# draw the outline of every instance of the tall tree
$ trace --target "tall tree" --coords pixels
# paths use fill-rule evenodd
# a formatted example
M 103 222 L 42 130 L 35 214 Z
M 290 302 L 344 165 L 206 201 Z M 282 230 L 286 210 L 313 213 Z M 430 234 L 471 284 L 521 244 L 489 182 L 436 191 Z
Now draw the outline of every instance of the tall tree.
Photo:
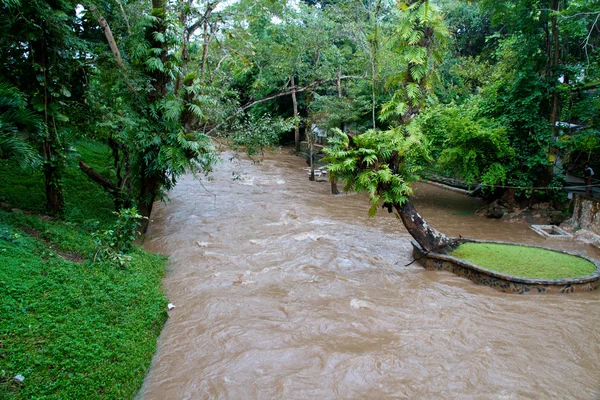
M 107 45 L 114 57 L 99 59 L 90 86 L 88 96 L 96 115 L 95 126 L 99 134 L 112 147 L 117 173 L 117 182 L 112 181 L 91 168 L 82 160 L 81 169 L 92 179 L 113 195 L 117 206 L 136 203 L 139 211 L 146 218 L 142 226 L 144 232 L 147 228 L 154 202 L 175 184 L 178 177 L 187 170 L 208 172 L 217 158 L 209 138 L 193 129 L 189 119 L 185 118 L 185 111 L 200 112 L 192 103 L 191 88 L 198 78 L 196 74 L 183 76 L 182 60 L 175 49 L 181 49 L 185 42 L 178 33 L 185 28 L 180 25 L 182 18 L 177 18 L 176 9 L 163 0 L 154 0 L 145 4 L 127 17 L 129 28 L 114 32 L 114 42 L 118 45 L 117 52 L 107 29 L 103 27 Z M 118 7 L 102 9 L 98 8 L 107 27 L 111 22 L 103 16 Z M 182 81 L 182 87 L 176 88 L 178 79 Z M 118 13 L 111 16 L 116 19 L 122 17 Z M 88 2 L 88 9 L 94 10 L 92 4 Z
M 8 2 L 3 2 L 0 8 L 2 15 L 0 19 L 0 51 L 3 55 L 0 65 L 0 79 L 14 84 L 25 97 L 28 110 L 38 115 L 43 123 L 40 135 L 30 136 L 42 155 L 46 192 L 47 210 L 50 214 L 61 215 L 64 210 L 64 199 L 62 187 L 61 174 L 64 167 L 66 137 L 68 133 L 69 110 L 68 103 L 75 90 L 80 94 L 82 86 L 81 59 L 85 51 L 76 34 L 76 19 L 74 5 L 64 0 L 43 1 L 39 0 L 16 0 Z
M 338 130 L 331 147 L 326 150 L 330 170 L 346 182 L 345 190 L 368 193 L 372 204 L 369 214 L 374 215 L 379 207 L 383 206 L 391 213 L 395 211 L 407 230 L 425 251 L 448 252 L 458 243 L 434 229 L 419 214 L 409 198 L 412 193 L 410 183 L 416 179 L 417 165 L 416 160 L 420 157 L 427 157 L 417 125 L 411 120 L 421 109 L 425 96 L 431 93 L 433 88 L 431 81 L 435 66 L 440 60 L 447 35 L 447 31 L 438 9 L 427 1 L 417 1 L 410 5 L 401 7 L 397 34 L 391 44 L 394 51 L 402 61 L 394 72 L 391 83 L 395 85 L 395 94 L 384 107 L 382 117 L 387 118 L 392 115 L 400 116 L 397 126 L 386 131 L 378 132 L 373 129 L 360 135 L 350 136 Z

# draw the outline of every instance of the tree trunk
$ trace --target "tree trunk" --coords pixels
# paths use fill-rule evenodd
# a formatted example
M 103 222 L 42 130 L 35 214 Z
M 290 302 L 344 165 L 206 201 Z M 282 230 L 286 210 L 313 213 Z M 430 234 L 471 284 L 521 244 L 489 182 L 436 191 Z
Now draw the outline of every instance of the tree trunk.
M 60 179 L 57 167 L 50 162 L 46 161 L 43 169 L 45 180 L 45 182 L 47 209 L 48 214 L 56 216 L 62 216 L 64 212 L 64 197 L 62 191 L 62 187 L 60 183 Z M 54 151 L 53 146 L 45 141 L 44 146 L 44 154 L 47 160 L 58 155 Z
M 556 82 L 555 77 L 560 60 L 560 42 L 558 24 L 556 15 L 552 15 L 551 20 L 552 48 L 552 56 L 550 59 L 550 65 L 551 67 L 549 73 L 554 82 L 552 86 L 552 93 L 551 108 L 549 120 L 551 125 L 553 140 L 558 140 L 559 130 L 558 122 L 559 116 L 559 95 Z M 554 174 L 554 170 L 553 165 L 555 161 L 556 153 L 554 148 L 551 144 L 548 150 L 549 158 L 552 158 L 553 163 L 548 165 L 547 176 L 547 183 L 550 182 Z M 559 0 L 552 0 L 552 9 L 558 12 Z
M 395 203 L 385 203 L 383 207 L 387 207 L 389 212 L 392 212 L 392 207 L 396 210 L 399 216 L 410 235 L 417 241 L 424 251 L 428 252 L 445 253 L 452 251 L 458 245 L 458 241 L 451 239 L 428 224 L 418 212 L 410 200 L 408 198 L 403 204 Z M 390 159 L 389 166 L 393 174 L 397 174 L 404 160 L 398 151 L 393 151 Z M 386 187 L 381 187 L 377 189 L 380 193 Z M 350 146 L 355 145 L 350 140 Z
M 164 66 L 166 64 L 168 56 L 168 47 L 166 43 L 156 40 L 156 34 L 159 33 L 165 35 L 167 30 L 166 23 L 166 8 L 167 4 L 166 0 L 152 0 L 152 16 L 156 19 L 153 26 L 149 28 L 146 33 L 146 38 L 152 48 L 161 49 L 159 57 Z M 149 91 L 148 96 L 150 101 L 154 102 L 162 98 L 166 93 L 169 82 L 169 77 L 166 71 L 151 70 L 149 74 L 152 78 L 152 82 L 153 90 Z
M 129 80 L 127 76 L 127 71 L 119 50 L 109 25 L 105 18 L 104 18 L 95 4 L 91 2 L 87 2 L 86 5 L 90 10 L 97 20 L 99 25 L 102 29 L 104 33 L 106 39 L 113 54 L 115 60 L 120 68 L 121 73 L 125 81 L 125 83 L 132 92 L 136 92 L 135 88 Z M 125 19 L 129 30 L 129 34 L 131 34 L 129 24 L 127 20 L 126 15 L 123 8 L 121 3 L 119 3 Z
M 186 11 L 191 8 L 187 7 L 184 0 L 179 0 L 178 3 L 179 13 L 179 20 L 180 24 L 183 28 L 181 32 L 181 48 L 180 55 L 182 62 L 181 73 L 177 75 L 174 86 L 174 93 L 177 95 L 181 90 L 184 77 L 187 75 L 188 69 L 189 56 L 189 52 L 188 48 L 190 35 L 188 31 L 187 21 L 190 14 Z
M 52 100 L 52 97 L 48 90 L 51 80 L 48 76 L 50 65 L 48 50 L 43 39 L 31 41 L 33 61 L 39 65 L 43 72 L 43 85 L 37 89 L 43 93 L 44 105 L 44 109 L 43 113 L 45 128 L 41 144 L 44 161 L 43 168 L 46 196 L 46 208 L 49 215 L 62 216 L 64 212 L 64 199 L 62 191 L 61 178 L 60 174 L 63 166 L 62 158 L 60 153 L 61 147 L 54 119 L 49 112 Z M 45 27 L 46 21 L 38 21 L 41 26 Z M 51 121 L 54 127 L 49 126 Z
M 153 204 L 159 192 L 162 182 L 160 173 L 150 171 L 146 160 L 142 157 L 142 164 L 140 167 L 140 190 L 138 200 L 138 211 L 144 218 L 141 224 L 140 230 L 142 234 L 146 233 L 149 225 Z M 160 57 L 163 63 L 166 63 L 168 56 L 168 45 L 164 42 L 156 41 L 156 33 L 160 33 L 166 35 L 167 29 L 166 23 L 167 15 L 166 9 L 167 5 L 167 0 L 152 0 L 152 14 L 156 19 L 153 26 L 148 29 L 146 33 L 147 39 L 152 47 L 161 49 Z M 162 99 L 167 92 L 169 84 L 171 84 L 170 77 L 165 71 L 154 71 L 149 71 L 149 76 L 153 77 L 152 82 L 153 90 L 149 91 L 148 96 L 150 102 L 157 103 Z M 156 160 L 160 151 L 161 144 L 159 143 L 145 150 L 146 154 L 142 156 L 151 155 L 150 159 Z M 156 118 L 159 120 L 165 117 L 159 112 Z
M 158 179 L 151 177 L 143 177 L 141 181 L 140 194 L 138 205 L 138 212 L 144 217 L 141 224 L 140 231 L 144 235 L 147 231 L 149 226 L 152 209 L 158 193 L 159 185 Z
M 309 151 L 310 169 L 310 173 L 309 180 L 311 181 L 315 181 L 315 177 L 314 156 L 313 135 L 312 127 L 308 127 L 306 128 Z
M 337 177 L 334 172 L 331 172 L 330 177 L 329 175 L 329 180 L 331 184 L 331 193 L 335 195 L 339 194 L 339 191 L 337 185 Z M 343 97 L 342 93 L 341 78 L 341 66 L 342 65 L 338 66 L 337 77 L 337 81 L 338 99 L 341 101 Z M 345 122 L 342 122 L 341 126 L 341 130 L 345 132 Z
M 371 87 L 372 95 L 372 121 L 373 129 L 376 129 L 376 95 L 375 91 L 376 71 L 375 61 L 373 60 L 371 61 L 372 71 Z
M 330 179 L 331 187 L 331 193 L 335 195 L 339 194 L 340 193 L 337 186 L 337 178 L 335 175 L 331 174 L 329 178 Z
M 114 56 L 115 60 L 120 67 L 125 67 L 119 50 L 109 25 L 105 18 L 101 14 L 99 10 L 95 4 L 88 2 L 87 5 L 90 10 L 96 19 L 97 19 L 98 23 L 103 30 L 104 34 L 106 38 L 110 48 Z
M 433 252 L 445 254 L 453 250 L 459 242 L 457 240 L 451 239 L 428 224 L 420 215 L 410 200 L 407 200 L 403 205 L 393 204 L 409 234 L 413 237 L 426 252 Z
M 295 121 L 295 149 L 296 153 L 300 153 L 300 134 L 298 116 L 298 110 L 295 86 L 294 74 L 291 77 L 292 94 L 293 108 L 294 117 Z
M 201 62 L 201 70 L 200 77 L 201 81 L 204 81 L 204 76 L 205 74 L 209 48 L 213 33 L 212 32 L 212 28 L 210 24 L 206 22 L 204 27 L 203 42 L 203 46 Z
M 372 124 L 374 131 L 376 128 L 376 110 L 377 106 L 376 95 L 376 84 L 378 72 L 378 50 L 379 45 L 378 40 L 378 30 L 379 26 L 378 23 L 380 2 L 377 2 L 375 6 L 375 12 L 369 12 L 369 17 L 370 23 L 372 23 L 374 27 L 374 32 L 369 44 L 369 53 L 371 68 L 371 77 L 372 113 Z

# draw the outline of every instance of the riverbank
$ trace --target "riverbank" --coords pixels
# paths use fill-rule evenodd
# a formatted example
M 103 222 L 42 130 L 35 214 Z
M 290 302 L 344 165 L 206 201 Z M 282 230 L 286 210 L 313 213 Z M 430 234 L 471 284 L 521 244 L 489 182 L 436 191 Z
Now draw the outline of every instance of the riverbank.
M 131 259 L 124 267 L 108 262 L 93 262 L 96 246 L 91 232 L 109 227 L 114 221 L 110 199 L 74 167 L 67 168 L 65 178 L 67 209 L 65 220 L 59 221 L 39 214 L 43 209 L 43 178 L 39 172 L 22 172 L 6 161 L 0 161 L 0 173 L 3 177 L 0 190 L 0 399 L 56 398 L 98 399 L 115 398 L 132 398 L 139 389 L 156 347 L 156 340 L 166 319 L 166 300 L 161 286 L 166 258 L 148 253 L 137 247 L 130 253 Z M 83 144 L 78 150 L 86 154 L 86 159 L 100 167 L 102 158 L 106 156 L 101 146 Z

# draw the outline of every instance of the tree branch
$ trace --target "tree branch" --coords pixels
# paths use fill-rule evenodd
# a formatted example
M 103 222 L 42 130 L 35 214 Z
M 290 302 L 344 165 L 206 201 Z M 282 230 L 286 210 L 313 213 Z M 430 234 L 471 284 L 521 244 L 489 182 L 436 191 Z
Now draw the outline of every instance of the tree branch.
M 79 168 L 92 180 L 97 183 L 107 192 L 115 196 L 119 191 L 118 187 L 109 180 L 80 160 L 79 163 Z
M 101 14 L 99 10 L 95 4 L 91 2 L 86 2 L 87 7 L 92 13 L 98 21 L 99 25 L 103 30 L 108 43 L 117 63 L 121 69 L 123 73 L 127 87 L 133 92 L 135 92 L 135 89 L 131 83 L 127 79 L 126 73 L 126 69 L 119 50 L 109 25 L 105 18 Z
M 225 56 L 220 59 L 215 70 L 215 72 L 219 70 L 223 61 L 231 56 L 227 54 Z
M 97 20 L 100 26 L 103 30 L 108 43 L 111 50 L 114 56 L 116 61 L 120 67 L 125 67 L 122 59 L 117 45 L 109 25 L 105 18 L 101 14 L 99 10 L 95 4 L 88 2 L 87 4 L 89 9 Z
M 117 0 L 117 2 L 119 6 L 126 24 L 127 30 L 130 37 L 132 33 L 131 30 L 131 29 L 127 15 L 121 1 Z
M 206 135 L 209 135 L 215 131 L 220 127 L 230 120 L 243 112 L 247 109 L 257 104 L 265 102 L 283 96 L 290 95 L 295 92 L 298 93 L 306 91 L 314 88 L 325 82 L 336 81 L 338 77 L 324 80 L 317 80 L 306 86 L 302 87 L 297 87 L 293 86 L 290 90 L 285 90 L 277 93 L 258 100 L 254 100 L 241 107 L 239 110 L 229 116 L 225 120 L 206 132 Z M 338 78 L 340 79 L 367 79 L 366 76 L 361 76 L 345 75 Z

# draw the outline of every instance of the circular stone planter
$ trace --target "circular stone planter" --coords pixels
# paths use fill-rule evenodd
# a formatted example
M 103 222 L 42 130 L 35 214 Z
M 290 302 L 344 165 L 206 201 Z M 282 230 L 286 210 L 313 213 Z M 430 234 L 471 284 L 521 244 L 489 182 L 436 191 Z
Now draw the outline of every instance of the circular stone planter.
M 517 277 L 493 271 L 452 256 L 436 253 L 426 253 L 416 241 L 412 239 L 413 251 L 413 257 L 425 268 L 431 270 L 445 270 L 470 279 L 476 283 L 486 285 L 498 290 L 505 292 L 523 294 L 588 292 L 596 289 L 600 284 L 600 264 L 596 261 L 580 255 L 568 252 L 549 249 L 541 247 L 494 241 L 463 240 L 467 242 L 488 243 L 534 247 L 566 254 L 582 258 L 593 263 L 596 267 L 596 271 L 588 276 L 569 279 L 559 279 L 553 280 Z

